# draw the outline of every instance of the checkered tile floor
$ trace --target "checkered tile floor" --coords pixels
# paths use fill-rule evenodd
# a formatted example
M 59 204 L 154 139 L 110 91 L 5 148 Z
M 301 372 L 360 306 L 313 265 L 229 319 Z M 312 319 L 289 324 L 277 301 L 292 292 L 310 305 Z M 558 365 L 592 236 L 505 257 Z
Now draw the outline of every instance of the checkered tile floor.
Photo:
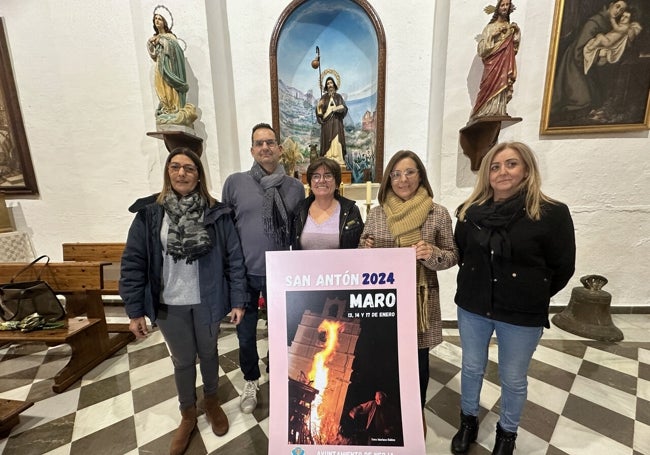
M 64 393 L 56 394 L 51 391 L 52 377 L 67 363 L 69 352 L 66 346 L 47 348 L 40 344 L 0 346 L 0 398 L 35 401 L 35 405 L 23 412 L 20 422 L 7 438 L 0 440 L 0 451 L 4 454 L 167 454 L 172 434 L 179 420 L 170 357 L 160 334 L 156 330 L 148 339 L 132 344 L 93 370 Z M 534 357 L 529 376 L 529 395 L 518 437 L 516 453 L 541 455 L 650 454 L 650 340 L 647 335 L 650 324 L 650 315 L 614 315 L 615 324 L 625 333 L 625 341 L 615 344 L 602 343 L 573 336 L 554 327 L 546 332 Z M 238 406 L 243 379 L 238 367 L 238 344 L 233 328 L 225 323 L 219 340 L 221 380 L 219 393 L 232 427 L 226 436 L 219 438 L 213 435 L 204 417 L 199 417 L 199 432 L 195 433 L 187 454 L 266 454 L 269 428 L 268 409 L 268 376 L 262 377 L 257 411 L 250 415 L 240 414 Z M 428 425 L 427 454 L 449 454 L 449 444 L 458 422 L 461 354 L 456 330 L 445 330 L 445 341 L 431 352 L 431 379 L 428 390 L 426 417 Z M 495 344 L 491 347 L 489 370 L 481 397 L 481 423 L 477 444 L 473 444 L 470 454 L 490 454 L 494 439 L 494 429 L 498 418 L 499 394 Z M 260 325 L 259 353 L 267 353 L 266 330 Z

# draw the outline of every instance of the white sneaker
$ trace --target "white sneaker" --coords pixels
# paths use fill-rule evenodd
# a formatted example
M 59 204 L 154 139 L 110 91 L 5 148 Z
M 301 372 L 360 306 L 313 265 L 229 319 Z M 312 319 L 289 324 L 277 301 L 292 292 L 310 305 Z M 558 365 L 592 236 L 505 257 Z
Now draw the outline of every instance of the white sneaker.
M 257 391 L 259 390 L 258 383 L 258 379 L 253 381 L 246 381 L 242 394 L 240 398 L 240 408 L 243 413 L 248 414 L 252 413 L 255 409 L 257 405 Z

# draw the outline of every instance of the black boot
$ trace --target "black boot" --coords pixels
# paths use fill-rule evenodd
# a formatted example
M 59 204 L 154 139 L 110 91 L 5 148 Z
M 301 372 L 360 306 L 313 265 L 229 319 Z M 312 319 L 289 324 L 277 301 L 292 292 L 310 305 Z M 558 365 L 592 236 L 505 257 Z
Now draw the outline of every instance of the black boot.
M 477 416 L 465 415 L 461 410 L 460 419 L 460 428 L 453 438 L 451 445 L 451 450 L 453 454 L 463 454 L 467 452 L 471 443 L 475 442 L 477 438 L 479 422 Z
M 497 423 L 495 445 L 491 455 L 512 455 L 515 447 L 515 441 L 517 436 L 517 432 L 509 432 L 502 429 L 499 423 Z

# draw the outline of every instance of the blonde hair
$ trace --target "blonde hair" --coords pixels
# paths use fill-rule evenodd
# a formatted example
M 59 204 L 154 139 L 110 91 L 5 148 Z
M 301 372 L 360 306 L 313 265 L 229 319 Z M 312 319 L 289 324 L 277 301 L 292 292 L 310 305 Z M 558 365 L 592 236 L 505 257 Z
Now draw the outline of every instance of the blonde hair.
M 192 150 L 186 147 L 177 147 L 170 152 L 165 163 L 163 185 L 162 189 L 156 200 L 157 203 L 162 205 L 166 197 L 173 189 L 168 169 L 170 163 L 172 158 L 180 154 L 184 155 L 191 159 L 193 163 L 197 168 L 198 172 L 198 178 L 197 187 L 200 194 L 210 207 L 214 206 L 216 199 L 210 195 L 207 188 L 205 172 L 199 156 Z
M 541 191 L 541 177 L 535 156 L 530 147 L 521 142 L 504 142 L 493 146 L 483 158 L 477 176 L 477 181 L 473 191 L 466 201 L 457 209 L 457 218 L 464 221 L 466 213 L 470 206 L 484 204 L 493 198 L 494 193 L 489 181 L 490 167 L 496 154 L 508 148 L 517 152 L 524 163 L 526 174 L 517 191 L 526 193 L 525 206 L 528 218 L 537 221 L 541 216 L 543 203 L 557 203 Z

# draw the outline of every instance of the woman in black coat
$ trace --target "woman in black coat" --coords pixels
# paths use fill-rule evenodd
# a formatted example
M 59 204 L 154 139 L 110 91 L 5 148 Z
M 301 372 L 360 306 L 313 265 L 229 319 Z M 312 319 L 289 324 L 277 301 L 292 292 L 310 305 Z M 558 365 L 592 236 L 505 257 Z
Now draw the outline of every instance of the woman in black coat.
M 475 189 L 470 196 L 458 209 L 455 237 L 459 252 L 459 269 L 457 280 L 456 302 L 462 351 L 461 394 L 461 422 L 459 431 L 452 440 L 452 452 L 456 454 L 467 452 L 477 436 L 480 392 L 487 362 L 490 339 L 494 332 L 498 340 L 498 361 L 501 391 L 500 415 L 493 454 L 512 454 L 522 411 L 527 397 L 527 370 L 544 328 L 549 327 L 548 312 L 550 298 L 563 288 L 574 273 L 575 261 L 575 240 L 573 223 L 567 206 L 546 196 L 541 190 L 541 179 L 535 158 L 529 147 L 519 141 L 495 145 L 482 160 Z

